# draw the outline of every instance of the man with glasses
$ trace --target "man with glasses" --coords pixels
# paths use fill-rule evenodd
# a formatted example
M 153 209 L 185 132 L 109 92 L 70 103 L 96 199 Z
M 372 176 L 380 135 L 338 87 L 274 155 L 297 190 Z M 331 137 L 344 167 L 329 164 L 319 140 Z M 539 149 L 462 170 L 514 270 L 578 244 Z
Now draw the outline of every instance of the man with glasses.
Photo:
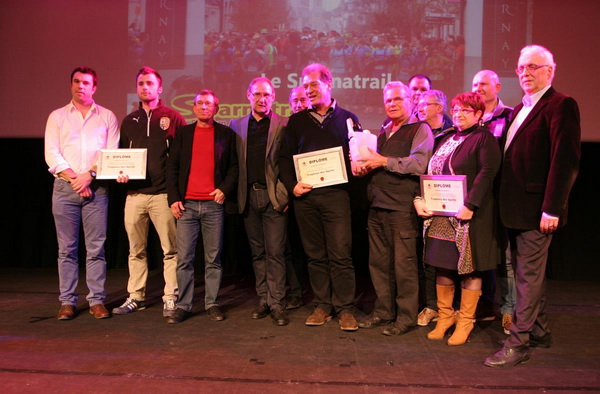
M 221 256 L 224 220 L 224 203 L 226 198 L 231 196 L 235 189 L 238 177 L 238 163 L 235 145 L 235 134 L 232 129 L 213 121 L 218 111 L 219 98 L 211 91 L 206 89 L 200 91 L 194 99 L 193 110 L 197 118 L 195 123 L 178 128 L 175 136 L 166 168 L 168 201 L 172 214 L 177 220 L 177 281 L 179 289 L 179 296 L 174 314 L 167 320 L 168 324 L 177 324 L 191 316 L 194 287 L 194 266 L 196 247 L 200 231 L 202 234 L 205 269 L 204 281 L 205 291 L 205 308 L 212 321 L 223 321 L 225 317 L 219 306 L 217 298 L 222 276 Z
M 426 122 L 431 128 L 434 139 L 434 150 L 446 134 L 454 131 L 453 125 L 451 119 L 445 114 L 447 107 L 447 99 L 445 95 L 442 91 L 432 89 L 421 93 L 417 108 L 417 112 L 420 120 Z M 437 299 L 435 278 L 436 276 L 435 267 L 428 264 L 420 264 L 418 267 L 422 269 L 421 276 L 421 303 L 425 305 L 418 315 L 417 324 L 420 326 L 426 326 L 431 322 L 437 321 L 438 315 Z
M 348 177 L 351 179 L 349 155 L 349 143 L 347 125 L 348 118 L 358 125 L 358 118 L 352 113 L 341 108 L 331 96 L 332 76 L 328 68 L 318 63 L 312 63 L 302 70 L 302 83 L 312 107 L 308 110 L 291 115 L 285 134 L 285 141 L 281 149 L 280 161 L 281 177 L 289 193 L 295 197 L 294 208 L 302 241 L 308 260 L 308 269 L 315 300 L 316 307 L 304 324 L 311 326 L 321 326 L 332 319 L 332 311 L 338 315 L 340 328 L 345 331 L 354 331 L 359 329 L 354 315 L 355 275 L 351 254 L 352 243 L 350 198 L 348 184 L 341 184 L 313 189 L 311 185 L 298 181 L 296 177 L 293 155 L 342 146 Z
M 252 254 L 252 259 L 256 282 L 256 290 L 260 299 L 259 305 L 252 313 L 251 317 L 256 320 L 266 317 L 270 312 L 274 324 L 284 326 L 289 323 L 284 304 L 286 276 L 285 255 L 287 224 L 288 193 L 280 179 L 278 160 L 287 118 L 280 117 L 271 110 L 272 104 L 275 99 L 275 91 L 270 79 L 258 76 L 251 81 L 247 90 L 247 98 L 251 107 L 251 113 L 247 116 L 233 120 L 230 126 L 236 133 L 236 147 L 239 165 L 238 191 L 237 196 L 239 213 L 243 215 L 246 231 Z
M 504 156 L 501 172 L 499 195 L 500 216 L 503 225 L 507 228 L 511 250 L 514 251 L 514 261 L 517 301 L 509 338 L 505 341 L 502 349 L 485 360 L 484 365 L 492 367 L 509 367 L 529 360 L 529 347 L 547 348 L 551 346 L 551 337 L 546 312 L 545 273 L 549 247 L 554 231 L 566 224 L 569 194 L 577 176 L 580 158 L 580 121 L 578 105 L 574 99 L 558 92 L 551 85 L 556 67 L 552 53 L 539 45 L 525 46 L 521 51 L 516 70 L 520 85 L 524 92 L 523 102 L 516 106 L 506 134 L 502 139 Z
M 472 83 L 472 92 L 476 93 L 481 96 L 485 104 L 485 111 L 482 119 L 484 124 L 497 139 L 501 140 L 506 130 L 506 126 L 514 109 L 506 106 L 498 96 L 501 89 L 501 85 L 498 75 L 492 70 L 482 70 L 475 74 Z M 515 287 L 510 250 L 506 246 L 507 241 L 505 238 L 502 243 L 503 247 L 503 262 L 498 269 L 500 277 L 499 281 L 502 295 L 503 304 L 501 308 L 503 330 L 507 335 L 509 333 L 515 301 Z M 483 271 L 482 296 L 479 301 L 476 317 L 477 321 L 490 321 L 495 319 L 494 301 L 496 288 L 496 270 Z
M 401 335 L 412 329 L 417 323 L 419 282 L 418 276 L 417 240 L 419 235 L 419 225 L 412 198 L 419 193 L 419 175 L 426 172 L 428 162 L 432 154 L 433 138 L 429 125 L 424 122 L 410 123 L 411 109 L 410 92 L 407 86 L 398 81 L 393 81 L 386 84 L 383 90 L 383 99 L 386 112 L 391 121 L 378 137 L 377 150 L 366 160 L 354 168 L 354 174 L 358 176 L 369 174 L 368 195 L 371 204 L 368 217 L 369 253 L 369 266 L 371 277 L 377 296 L 374 310 L 367 318 L 359 322 L 359 327 L 367 329 L 395 322 L 381 332 L 385 335 L 394 336 Z

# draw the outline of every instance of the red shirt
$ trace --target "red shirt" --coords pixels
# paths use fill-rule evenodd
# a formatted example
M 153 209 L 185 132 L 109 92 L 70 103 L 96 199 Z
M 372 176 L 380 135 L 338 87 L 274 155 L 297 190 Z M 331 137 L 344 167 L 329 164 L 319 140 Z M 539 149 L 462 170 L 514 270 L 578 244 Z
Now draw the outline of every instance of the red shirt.
M 216 189 L 214 182 L 214 172 L 215 168 L 214 157 L 214 127 L 200 127 L 197 125 L 194 132 L 190 170 L 185 198 L 186 199 L 207 201 L 214 200 L 214 196 L 208 194 L 212 192 Z

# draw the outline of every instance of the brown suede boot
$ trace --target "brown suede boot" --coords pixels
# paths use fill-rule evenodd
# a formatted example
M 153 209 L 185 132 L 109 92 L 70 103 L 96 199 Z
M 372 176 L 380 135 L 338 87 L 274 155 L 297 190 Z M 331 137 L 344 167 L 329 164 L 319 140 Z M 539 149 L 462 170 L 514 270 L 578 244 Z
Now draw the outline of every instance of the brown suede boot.
M 452 305 L 454 296 L 455 286 L 453 285 L 448 286 L 442 285 L 436 285 L 438 312 L 438 318 L 435 329 L 427 334 L 427 338 L 430 340 L 442 340 L 446 332 L 451 326 L 455 324 L 454 315 L 454 310 Z
M 474 326 L 476 308 L 479 298 L 482 293 L 481 291 L 474 291 L 462 288 L 461 303 L 458 320 L 454 333 L 448 340 L 447 344 L 450 346 L 456 346 L 465 344 Z

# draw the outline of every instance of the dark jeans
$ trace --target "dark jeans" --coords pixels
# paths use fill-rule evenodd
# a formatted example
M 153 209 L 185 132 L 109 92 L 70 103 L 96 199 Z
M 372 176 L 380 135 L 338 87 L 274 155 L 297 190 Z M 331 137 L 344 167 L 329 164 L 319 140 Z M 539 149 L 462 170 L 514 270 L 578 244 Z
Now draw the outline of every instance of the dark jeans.
M 261 305 L 267 304 L 271 309 L 282 309 L 285 295 L 286 271 L 285 254 L 287 230 L 287 214 L 276 211 L 269 200 L 267 189 L 258 189 L 248 188 L 248 203 L 244 216 L 244 222 L 249 243 L 252 253 L 252 259 L 256 282 L 256 289 Z
M 413 213 L 371 208 L 369 212 L 368 225 L 369 233 L 369 266 L 371 277 L 377 296 L 375 308 L 373 313 L 383 319 L 396 321 L 406 326 L 412 326 L 416 325 L 418 309 L 418 263 L 416 246 L 418 234 L 417 216 Z
M 553 235 L 546 235 L 537 230 L 524 231 L 514 230 L 509 230 L 509 238 L 511 250 L 517 252 L 513 254 L 515 258 L 514 264 L 516 287 L 516 306 L 514 312 L 514 319 L 510 329 L 512 335 L 505 343 L 504 347 L 524 349 L 530 346 L 530 335 L 539 338 L 550 333 L 547 320 L 546 309 L 546 295 L 545 276 L 549 245 Z
M 351 254 L 352 242 L 350 200 L 348 193 L 344 190 L 333 188 L 321 188 L 312 191 L 294 202 L 295 212 L 304 249 L 307 256 L 308 270 L 316 307 L 330 313 L 334 310 L 339 315 L 343 312 L 353 312 L 355 292 L 355 274 Z

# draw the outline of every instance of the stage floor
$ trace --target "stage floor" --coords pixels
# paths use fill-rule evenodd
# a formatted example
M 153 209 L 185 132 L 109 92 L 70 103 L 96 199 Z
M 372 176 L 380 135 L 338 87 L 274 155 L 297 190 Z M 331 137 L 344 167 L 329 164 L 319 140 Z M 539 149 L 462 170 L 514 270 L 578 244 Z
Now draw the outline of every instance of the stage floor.
M 400 337 L 384 337 L 379 329 L 344 332 L 339 329 L 336 318 L 322 327 L 306 327 L 303 322 L 310 312 L 308 305 L 290 312 L 290 324 L 285 327 L 275 327 L 270 318 L 251 320 L 250 315 L 257 302 L 251 278 L 230 277 L 225 279 L 220 294 L 222 306 L 228 318 L 222 322 L 213 322 L 208 318 L 201 303 L 203 295 L 202 281 L 197 282 L 194 316 L 181 324 L 169 325 L 162 316 L 162 272 L 151 271 L 149 282 L 149 308 L 129 315 L 96 321 L 87 311 L 85 280 L 80 280 L 79 316 L 71 321 L 58 321 L 55 316 L 59 307 L 57 274 L 53 270 L 1 269 L 0 274 L 0 383 L 2 393 L 115 393 L 119 392 L 182 393 L 214 392 L 225 393 L 278 393 L 315 392 L 373 393 L 420 392 L 455 393 L 468 391 L 513 393 L 539 391 L 564 392 L 600 390 L 600 282 L 548 281 L 548 311 L 554 342 L 550 349 L 533 349 L 531 361 L 510 369 L 494 369 L 483 366 L 483 360 L 500 348 L 498 340 L 505 337 L 498 320 L 477 325 L 468 344 L 458 347 L 449 347 L 442 341 L 428 341 L 425 335 L 434 327 L 420 327 Z M 107 305 L 110 309 L 121 304 L 126 297 L 127 271 L 110 270 L 107 279 Z M 359 293 L 359 308 L 370 310 L 374 296 L 369 290 Z

